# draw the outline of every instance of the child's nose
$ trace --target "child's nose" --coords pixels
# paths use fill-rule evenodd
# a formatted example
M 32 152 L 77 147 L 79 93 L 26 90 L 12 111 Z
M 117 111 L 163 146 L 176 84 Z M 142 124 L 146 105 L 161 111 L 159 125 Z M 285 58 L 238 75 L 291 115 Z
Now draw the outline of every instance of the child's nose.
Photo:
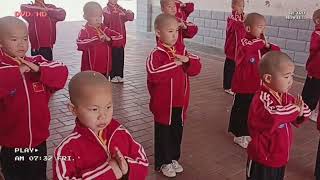
M 107 114 L 107 112 L 105 111 L 100 111 L 99 118 L 99 120 L 104 120 L 106 118 Z

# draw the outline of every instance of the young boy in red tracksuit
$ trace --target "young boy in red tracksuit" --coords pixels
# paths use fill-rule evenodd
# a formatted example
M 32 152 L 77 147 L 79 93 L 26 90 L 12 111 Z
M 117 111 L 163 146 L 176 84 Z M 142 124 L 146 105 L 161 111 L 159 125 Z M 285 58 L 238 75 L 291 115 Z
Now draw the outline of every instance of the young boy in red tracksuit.
M 261 84 L 261 81 L 259 77 L 258 65 L 262 55 L 271 50 L 281 50 L 277 46 L 269 43 L 265 41 L 264 34 L 264 30 L 266 22 L 264 17 L 257 13 L 249 13 L 244 21 L 246 33 L 238 44 L 238 48 L 237 55 L 235 59 L 236 66 L 234 75 L 232 81 L 232 90 L 235 94 L 233 106 L 231 112 L 229 126 L 229 132 L 233 133 L 234 137 L 234 142 L 244 148 L 246 148 L 250 139 L 247 126 L 247 122 L 249 107 L 252 99 L 255 92 L 258 91 Z
M 76 126 L 73 132 L 62 141 L 57 147 L 54 152 L 53 171 L 53 180 L 78 179 L 113 180 L 119 179 L 140 180 L 145 180 L 148 172 L 148 161 L 146 155 L 142 146 L 134 140 L 128 130 L 112 117 L 113 113 L 112 92 L 111 84 L 108 79 L 98 72 L 90 71 L 84 71 L 73 76 L 69 84 L 69 93 L 71 102 L 68 106 L 71 112 L 77 117 L 76 122 Z
M 243 38 L 244 37 L 240 37 L 245 34 L 245 30 L 243 20 L 244 22 L 244 0 L 233 0 L 232 3 L 232 14 L 228 17 L 227 22 L 226 34 L 226 38 L 224 50 L 226 55 L 226 58 L 224 66 L 223 87 L 225 92 L 229 94 L 234 95 L 234 94 L 231 90 L 231 85 L 232 79 L 235 69 L 235 56 L 239 40 Z
M 195 76 L 199 74 L 201 69 L 201 64 L 198 57 L 187 52 L 185 47 L 177 46 L 176 42 L 178 38 L 178 33 L 177 31 L 179 24 L 174 16 L 166 14 L 160 14 L 155 21 L 155 30 L 158 41 L 157 42 L 157 46 L 151 53 L 147 60 L 147 84 L 150 97 L 150 102 L 149 107 L 154 116 L 155 124 L 155 169 L 161 171 L 166 177 L 174 177 L 183 170 L 182 166 L 178 163 L 180 157 L 183 126 L 186 116 L 186 112 L 188 107 L 190 91 L 189 76 Z
M 177 12 L 175 16 L 178 18 L 183 20 L 186 21 L 189 16 L 194 10 L 194 3 L 190 2 L 186 3 L 183 3 L 183 2 L 179 0 L 175 0 L 176 8 L 177 8 Z
M 248 122 L 249 133 L 252 139 L 248 147 L 248 153 L 247 172 L 246 174 L 247 180 L 284 180 L 285 167 L 288 162 L 292 141 L 292 131 L 291 124 L 297 126 L 305 120 L 311 115 L 311 111 L 299 95 L 296 99 L 287 92 L 291 87 L 293 83 L 294 68 L 295 66 L 290 57 L 285 53 L 277 51 L 269 52 L 262 57 L 259 67 L 259 71 L 263 84 L 259 90 L 255 94 L 250 107 Z
M 63 88 L 68 76 L 68 71 L 66 67 L 60 63 L 54 61 L 50 62 L 46 61 L 42 56 L 26 57 L 25 55 L 28 49 L 28 32 L 26 24 L 21 20 L 15 17 L 7 16 L 0 19 L 0 115 L 0 145 L 1 149 L 0 156 L 0 162 L 3 174 L 6 179 L 23 179 L 27 180 L 46 179 L 46 166 L 47 152 L 46 141 L 49 136 L 49 132 L 50 114 L 48 106 L 49 100 L 52 94 L 56 91 Z M 34 151 L 28 153 L 16 152 L 16 148 L 26 149 Z M 17 161 L 16 157 L 23 157 L 25 161 Z
M 65 20 L 66 13 L 64 9 L 58 8 L 54 5 L 50 4 L 45 4 L 44 0 L 35 0 L 35 4 L 22 4 L 20 8 L 21 8 L 21 12 L 31 13 L 31 16 L 21 16 L 28 22 L 29 26 L 28 27 L 31 46 L 31 55 L 33 56 L 37 55 L 41 55 L 46 59 L 52 61 L 53 57 L 52 49 L 56 41 L 56 22 Z
M 188 38 L 190 39 L 194 37 L 197 33 L 198 31 L 198 27 L 194 24 L 192 22 L 188 22 L 183 19 L 178 18 L 176 15 L 177 14 L 177 10 L 176 5 L 174 0 L 161 0 L 160 3 L 162 12 L 165 14 L 176 16 L 176 17 L 179 23 L 179 31 L 178 35 L 177 46 L 181 46 L 181 48 L 182 50 L 185 46 L 184 42 L 184 38 Z
M 111 82 L 117 83 L 121 83 L 123 82 L 124 72 L 124 50 L 126 42 L 126 30 L 125 23 L 128 21 L 133 21 L 134 19 L 134 14 L 132 11 L 124 9 L 119 5 L 117 3 L 118 0 L 109 0 L 107 5 L 103 10 L 104 21 L 103 21 L 105 26 L 109 27 L 109 28 L 118 32 L 123 36 L 124 40 L 121 45 L 120 47 L 113 47 L 112 50 L 112 63 Z
M 315 24 L 315 29 L 311 36 L 310 45 L 310 54 L 306 64 L 307 75 L 302 94 L 303 99 L 308 106 L 309 106 L 312 111 L 315 110 L 315 109 L 320 102 L 320 47 L 320 8 L 313 13 L 313 20 Z M 320 180 L 320 141 L 319 143 L 316 165 L 315 174 L 317 180 Z M 320 104 L 319 106 L 319 110 L 317 118 L 317 127 L 319 131 L 320 129 Z
M 83 9 L 84 13 L 84 17 L 87 21 L 86 25 L 82 28 L 79 34 L 77 41 L 78 50 L 83 52 L 82 55 L 81 67 L 81 71 L 90 70 L 96 71 L 101 73 L 109 78 L 112 67 L 112 47 L 121 47 L 123 43 L 123 36 L 117 32 L 112 30 L 103 24 L 102 23 L 102 7 L 96 2 L 91 1 L 85 4 Z

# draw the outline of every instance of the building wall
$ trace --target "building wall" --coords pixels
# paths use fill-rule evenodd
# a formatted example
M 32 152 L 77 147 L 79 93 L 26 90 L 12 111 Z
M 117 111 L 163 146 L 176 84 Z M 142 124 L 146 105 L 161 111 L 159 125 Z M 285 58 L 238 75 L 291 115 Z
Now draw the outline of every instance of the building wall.
M 314 29 L 314 23 L 310 18 L 313 11 L 312 9 L 318 6 L 315 0 L 309 0 L 304 2 L 300 1 L 299 4 L 300 10 L 297 9 L 293 12 L 300 12 L 299 18 L 306 18 L 301 20 L 288 20 L 292 6 L 287 5 L 289 1 L 292 2 L 298 0 L 278 0 L 277 3 L 273 4 L 269 7 L 264 7 L 265 4 L 258 3 L 254 4 L 250 4 L 250 0 L 245 0 L 247 2 L 246 13 L 247 11 L 260 8 L 262 10 L 257 12 L 265 14 L 267 22 L 267 28 L 266 35 L 269 41 L 278 45 L 279 45 L 282 50 L 292 57 L 297 65 L 304 65 L 307 59 L 309 54 L 310 40 L 311 34 Z M 198 25 L 199 29 L 198 33 L 191 41 L 214 47 L 223 48 L 226 34 L 226 20 L 230 13 L 230 0 L 223 2 L 216 0 L 194 0 L 196 9 L 189 18 L 189 21 L 191 21 Z M 149 6 L 148 13 L 148 17 L 139 17 L 139 3 L 138 6 L 138 20 L 141 18 L 149 22 L 148 27 L 148 31 L 153 31 L 153 22 L 156 16 L 160 13 L 159 0 L 137 0 L 140 1 L 148 1 Z M 283 9 L 278 9 L 281 7 L 287 7 Z M 215 7 L 209 9 L 208 7 Z

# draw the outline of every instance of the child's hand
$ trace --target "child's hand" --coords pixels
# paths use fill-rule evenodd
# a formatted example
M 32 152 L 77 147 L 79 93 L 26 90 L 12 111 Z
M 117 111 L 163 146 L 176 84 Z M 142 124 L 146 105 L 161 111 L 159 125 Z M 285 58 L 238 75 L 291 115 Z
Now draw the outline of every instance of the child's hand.
M 269 45 L 271 44 L 266 41 L 268 40 L 263 40 L 264 43 L 266 48 L 269 49 L 271 45 Z
M 107 42 L 111 41 L 111 38 L 106 35 L 102 35 L 101 37 L 100 35 L 100 40 L 104 42 Z
M 295 100 L 295 105 L 299 107 L 300 111 L 299 117 L 300 116 L 302 116 L 304 111 L 304 102 L 301 95 L 298 95 L 296 99 Z
M 115 160 L 116 160 L 118 164 L 120 169 L 121 169 L 123 175 L 126 175 L 128 172 L 128 164 L 120 150 L 119 151 L 118 147 L 115 147 L 115 152 L 114 157 L 115 155 Z
M 265 37 L 265 32 L 263 32 L 262 37 L 264 41 L 265 45 L 265 47 L 269 49 L 271 45 L 270 44 L 268 41 L 266 35 Z
M 186 7 L 186 3 L 181 3 L 181 7 Z
M 35 72 L 39 72 L 40 69 L 39 66 L 31 62 L 24 60 L 23 58 L 17 57 L 16 59 L 20 61 L 21 63 L 26 65 L 27 66 L 33 71 Z
M 109 162 L 109 164 L 111 167 L 117 179 L 121 179 L 123 175 L 121 170 L 117 162 L 115 161 L 117 160 L 111 159 Z
M 175 54 L 176 59 L 181 62 L 185 63 L 189 62 L 189 57 L 180 55 L 179 54 Z
M 28 65 L 22 64 L 19 66 L 20 72 L 22 74 L 23 74 L 30 71 L 31 70 L 30 67 L 26 66 Z
M 176 65 L 179 66 L 183 64 L 184 63 L 178 60 L 175 60 Z
M 130 10 L 125 11 L 130 14 L 134 13 Z
M 38 1 L 38 2 L 42 7 L 43 8 L 45 9 L 43 10 L 47 12 L 48 10 L 46 6 L 42 1 Z
M 187 29 L 187 28 L 186 24 L 182 21 L 179 23 L 179 27 L 183 29 Z

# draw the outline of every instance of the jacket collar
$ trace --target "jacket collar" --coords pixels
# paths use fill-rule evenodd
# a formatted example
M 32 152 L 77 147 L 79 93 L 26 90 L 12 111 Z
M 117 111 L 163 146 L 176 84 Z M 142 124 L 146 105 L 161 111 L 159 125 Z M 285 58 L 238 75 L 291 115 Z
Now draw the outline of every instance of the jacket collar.
M 287 93 L 281 93 L 277 92 L 269 87 L 264 83 L 263 83 L 261 87 L 261 90 L 265 92 L 268 92 L 275 100 L 276 98 L 277 104 L 283 105 L 281 104 L 286 103 L 287 95 Z
M 159 40 L 157 42 L 157 48 L 165 51 L 170 57 L 170 58 L 174 58 L 176 53 L 176 47 L 175 45 L 171 47 L 170 47 L 166 45 L 162 42 Z
M 247 32 L 246 31 L 246 36 L 245 37 L 250 40 L 256 39 L 260 39 L 264 40 L 266 38 L 262 35 L 261 34 L 260 38 L 258 38 L 252 35 L 251 33 Z
M 21 63 L 13 57 L 4 52 L 0 47 L 0 62 L 10 65 L 15 66 L 19 66 Z M 22 58 L 25 59 L 26 59 L 26 55 L 25 57 Z
M 76 118 L 76 125 L 74 129 L 75 132 L 79 132 L 78 133 L 92 141 L 97 142 L 99 142 L 101 145 L 106 147 L 107 146 L 106 142 L 107 143 L 109 139 L 107 134 L 111 134 L 121 125 L 112 119 L 108 125 L 96 135 L 91 129 L 86 127 L 82 125 L 78 118 Z

